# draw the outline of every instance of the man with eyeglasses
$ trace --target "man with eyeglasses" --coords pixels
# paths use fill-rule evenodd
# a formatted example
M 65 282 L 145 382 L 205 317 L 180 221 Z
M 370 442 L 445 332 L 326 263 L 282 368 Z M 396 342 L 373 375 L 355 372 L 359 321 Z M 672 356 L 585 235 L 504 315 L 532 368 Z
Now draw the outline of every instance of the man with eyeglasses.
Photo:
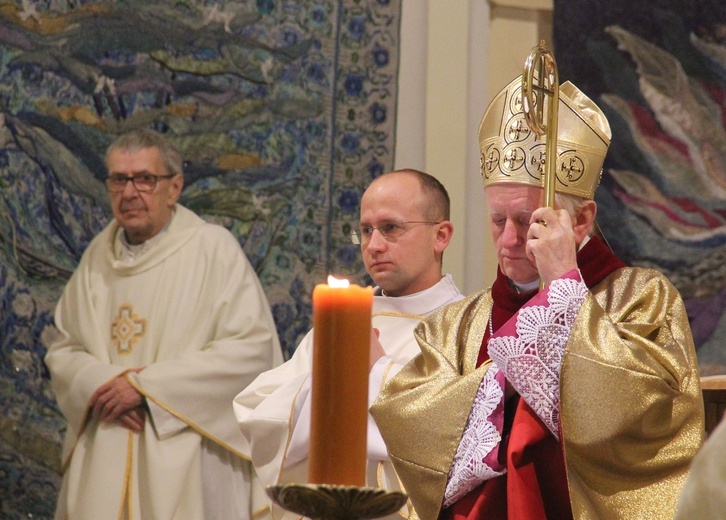
M 210 224 L 177 203 L 183 186 L 181 154 L 157 132 L 137 131 L 119 137 L 107 150 L 107 186 L 115 219 L 91 242 L 59 301 L 54 320 L 60 335 L 45 357 L 58 403 L 68 422 L 63 451 L 64 475 L 55 516 L 60 519 L 95 520 L 102 518 L 173 520 L 177 519 L 249 519 L 265 500 L 248 460 L 249 447 L 239 433 L 230 403 L 241 385 L 283 361 L 269 305 L 257 277 L 235 238 L 223 227 Z
M 388 377 L 389 365 L 394 362 L 405 363 L 420 352 L 412 331 L 423 317 L 446 305 L 463 298 L 450 275 L 443 275 L 442 258 L 453 234 L 453 226 L 449 220 L 450 202 L 446 190 L 436 178 L 420 171 L 407 169 L 395 171 L 379 177 L 370 184 L 362 197 L 359 229 L 350 236 L 360 246 L 365 268 L 376 284 L 373 306 L 373 326 L 388 357 L 380 360 L 370 366 L 369 401 L 373 402 L 381 385 Z M 306 483 L 310 424 L 310 399 L 313 331 L 309 332 L 297 348 L 292 358 L 281 366 L 262 374 L 235 398 L 234 407 L 242 432 L 250 442 L 253 463 L 264 484 Z M 373 421 L 369 417 L 368 432 L 368 485 L 376 488 L 399 489 L 399 481 L 389 462 L 386 449 Z M 273 519 L 298 517 L 273 504 Z M 401 514 L 409 514 L 406 505 Z M 397 512 L 389 518 L 401 518 Z

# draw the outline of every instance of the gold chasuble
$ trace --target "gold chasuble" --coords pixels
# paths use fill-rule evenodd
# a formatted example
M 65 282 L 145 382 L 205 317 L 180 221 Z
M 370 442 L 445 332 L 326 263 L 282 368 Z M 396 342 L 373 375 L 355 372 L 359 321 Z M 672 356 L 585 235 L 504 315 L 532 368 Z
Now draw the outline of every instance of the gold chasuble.
M 591 291 L 594 296 L 586 300 L 571 335 L 560 378 L 561 424 L 571 501 L 575 518 L 622 518 L 659 519 L 672 518 L 692 460 L 704 440 L 704 416 L 698 366 L 687 316 L 680 295 L 664 276 L 654 270 L 620 269 Z
M 650 518 L 659 520 L 672 518 L 690 463 L 704 439 L 704 419 L 697 360 L 683 303 L 676 289 L 656 270 L 623 267 L 613 272 L 590 288 L 571 328 L 559 376 L 560 441 L 564 454 L 572 512 L 575 519 Z M 392 460 L 416 511 L 412 518 L 435 520 L 440 514 L 448 478 L 472 405 L 486 371 L 496 368 L 491 359 L 477 368 L 477 357 L 489 323 L 493 303 L 491 289 L 473 295 L 430 316 L 417 327 L 416 334 L 422 352 L 385 386 L 371 411 L 383 435 Z
M 442 309 L 420 323 L 414 333 L 423 352 L 405 366 L 383 389 L 371 410 L 387 445 L 390 457 L 416 512 L 411 518 L 434 519 L 438 517 L 444 494 L 448 473 L 461 438 L 474 398 L 490 362 L 476 368 L 478 352 L 487 327 L 492 305 L 490 292 L 481 292 Z

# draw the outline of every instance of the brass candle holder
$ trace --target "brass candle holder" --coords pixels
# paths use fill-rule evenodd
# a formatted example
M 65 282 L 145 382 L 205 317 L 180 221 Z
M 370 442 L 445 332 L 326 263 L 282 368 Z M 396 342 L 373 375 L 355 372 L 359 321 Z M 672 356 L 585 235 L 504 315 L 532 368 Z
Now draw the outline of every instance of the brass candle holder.
M 277 504 L 289 511 L 311 519 L 334 520 L 362 520 L 379 518 L 393 513 L 399 510 L 407 502 L 407 495 L 401 492 L 365 487 L 319 484 L 284 484 L 286 485 L 267 486 L 266 491 L 269 497 Z

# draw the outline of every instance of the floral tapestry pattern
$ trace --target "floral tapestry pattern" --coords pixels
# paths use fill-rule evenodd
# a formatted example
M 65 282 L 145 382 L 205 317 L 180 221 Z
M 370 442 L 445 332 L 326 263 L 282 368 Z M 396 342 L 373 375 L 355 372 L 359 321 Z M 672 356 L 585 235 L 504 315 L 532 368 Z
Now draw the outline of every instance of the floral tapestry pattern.
M 561 80 L 571 80 L 600 105 L 610 121 L 614 137 L 605 163 L 602 185 L 595 196 L 599 205 L 598 220 L 614 251 L 629 264 L 655 268 L 667 275 L 680 291 L 686 303 L 702 375 L 726 373 L 726 13 L 720 0 L 637 2 L 621 0 L 563 0 L 555 3 L 554 23 L 555 49 Z
M 265 288 L 287 358 L 311 325 L 311 290 L 331 272 L 361 284 L 366 282 L 358 248 L 348 238 L 356 224 L 361 194 L 369 182 L 393 165 L 400 0 L 313 0 L 293 3 L 280 0 L 90 1 L 24 0 L 0 3 L 0 359 L 0 517 L 5 518 L 51 518 L 60 479 L 60 444 L 65 426 L 51 391 L 43 356 L 54 337 L 53 312 L 56 301 L 89 242 L 112 218 L 104 183 L 104 150 L 117 135 L 136 128 L 153 128 L 167 135 L 183 152 L 186 186 L 179 201 L 205 218 L 229 228 L 239 240 Z

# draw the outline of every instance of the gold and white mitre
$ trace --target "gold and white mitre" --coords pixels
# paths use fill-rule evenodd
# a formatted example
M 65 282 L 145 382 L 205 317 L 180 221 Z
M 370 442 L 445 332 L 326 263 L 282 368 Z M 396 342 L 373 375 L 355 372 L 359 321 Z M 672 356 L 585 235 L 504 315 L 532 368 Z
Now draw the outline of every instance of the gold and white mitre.
M 498 183 L 518 183 L 544 187 L 543 175 L 545 167 L 546 136 L 538 136 L 528 126 L 522 106 L 522 83 L 521 75 L 500 91 L 488 107 L 480 123 L 479 136 L 481 155 L 481 171 L 484 187 Z M 557 143 L 558 158 L 556 162 L 556 191 L 592 199 L 601 179 L 602 167 L 611 138 L 610 126 L 605 116 L 598 106 L 569 81 L 559 86 L 559 101 Z

